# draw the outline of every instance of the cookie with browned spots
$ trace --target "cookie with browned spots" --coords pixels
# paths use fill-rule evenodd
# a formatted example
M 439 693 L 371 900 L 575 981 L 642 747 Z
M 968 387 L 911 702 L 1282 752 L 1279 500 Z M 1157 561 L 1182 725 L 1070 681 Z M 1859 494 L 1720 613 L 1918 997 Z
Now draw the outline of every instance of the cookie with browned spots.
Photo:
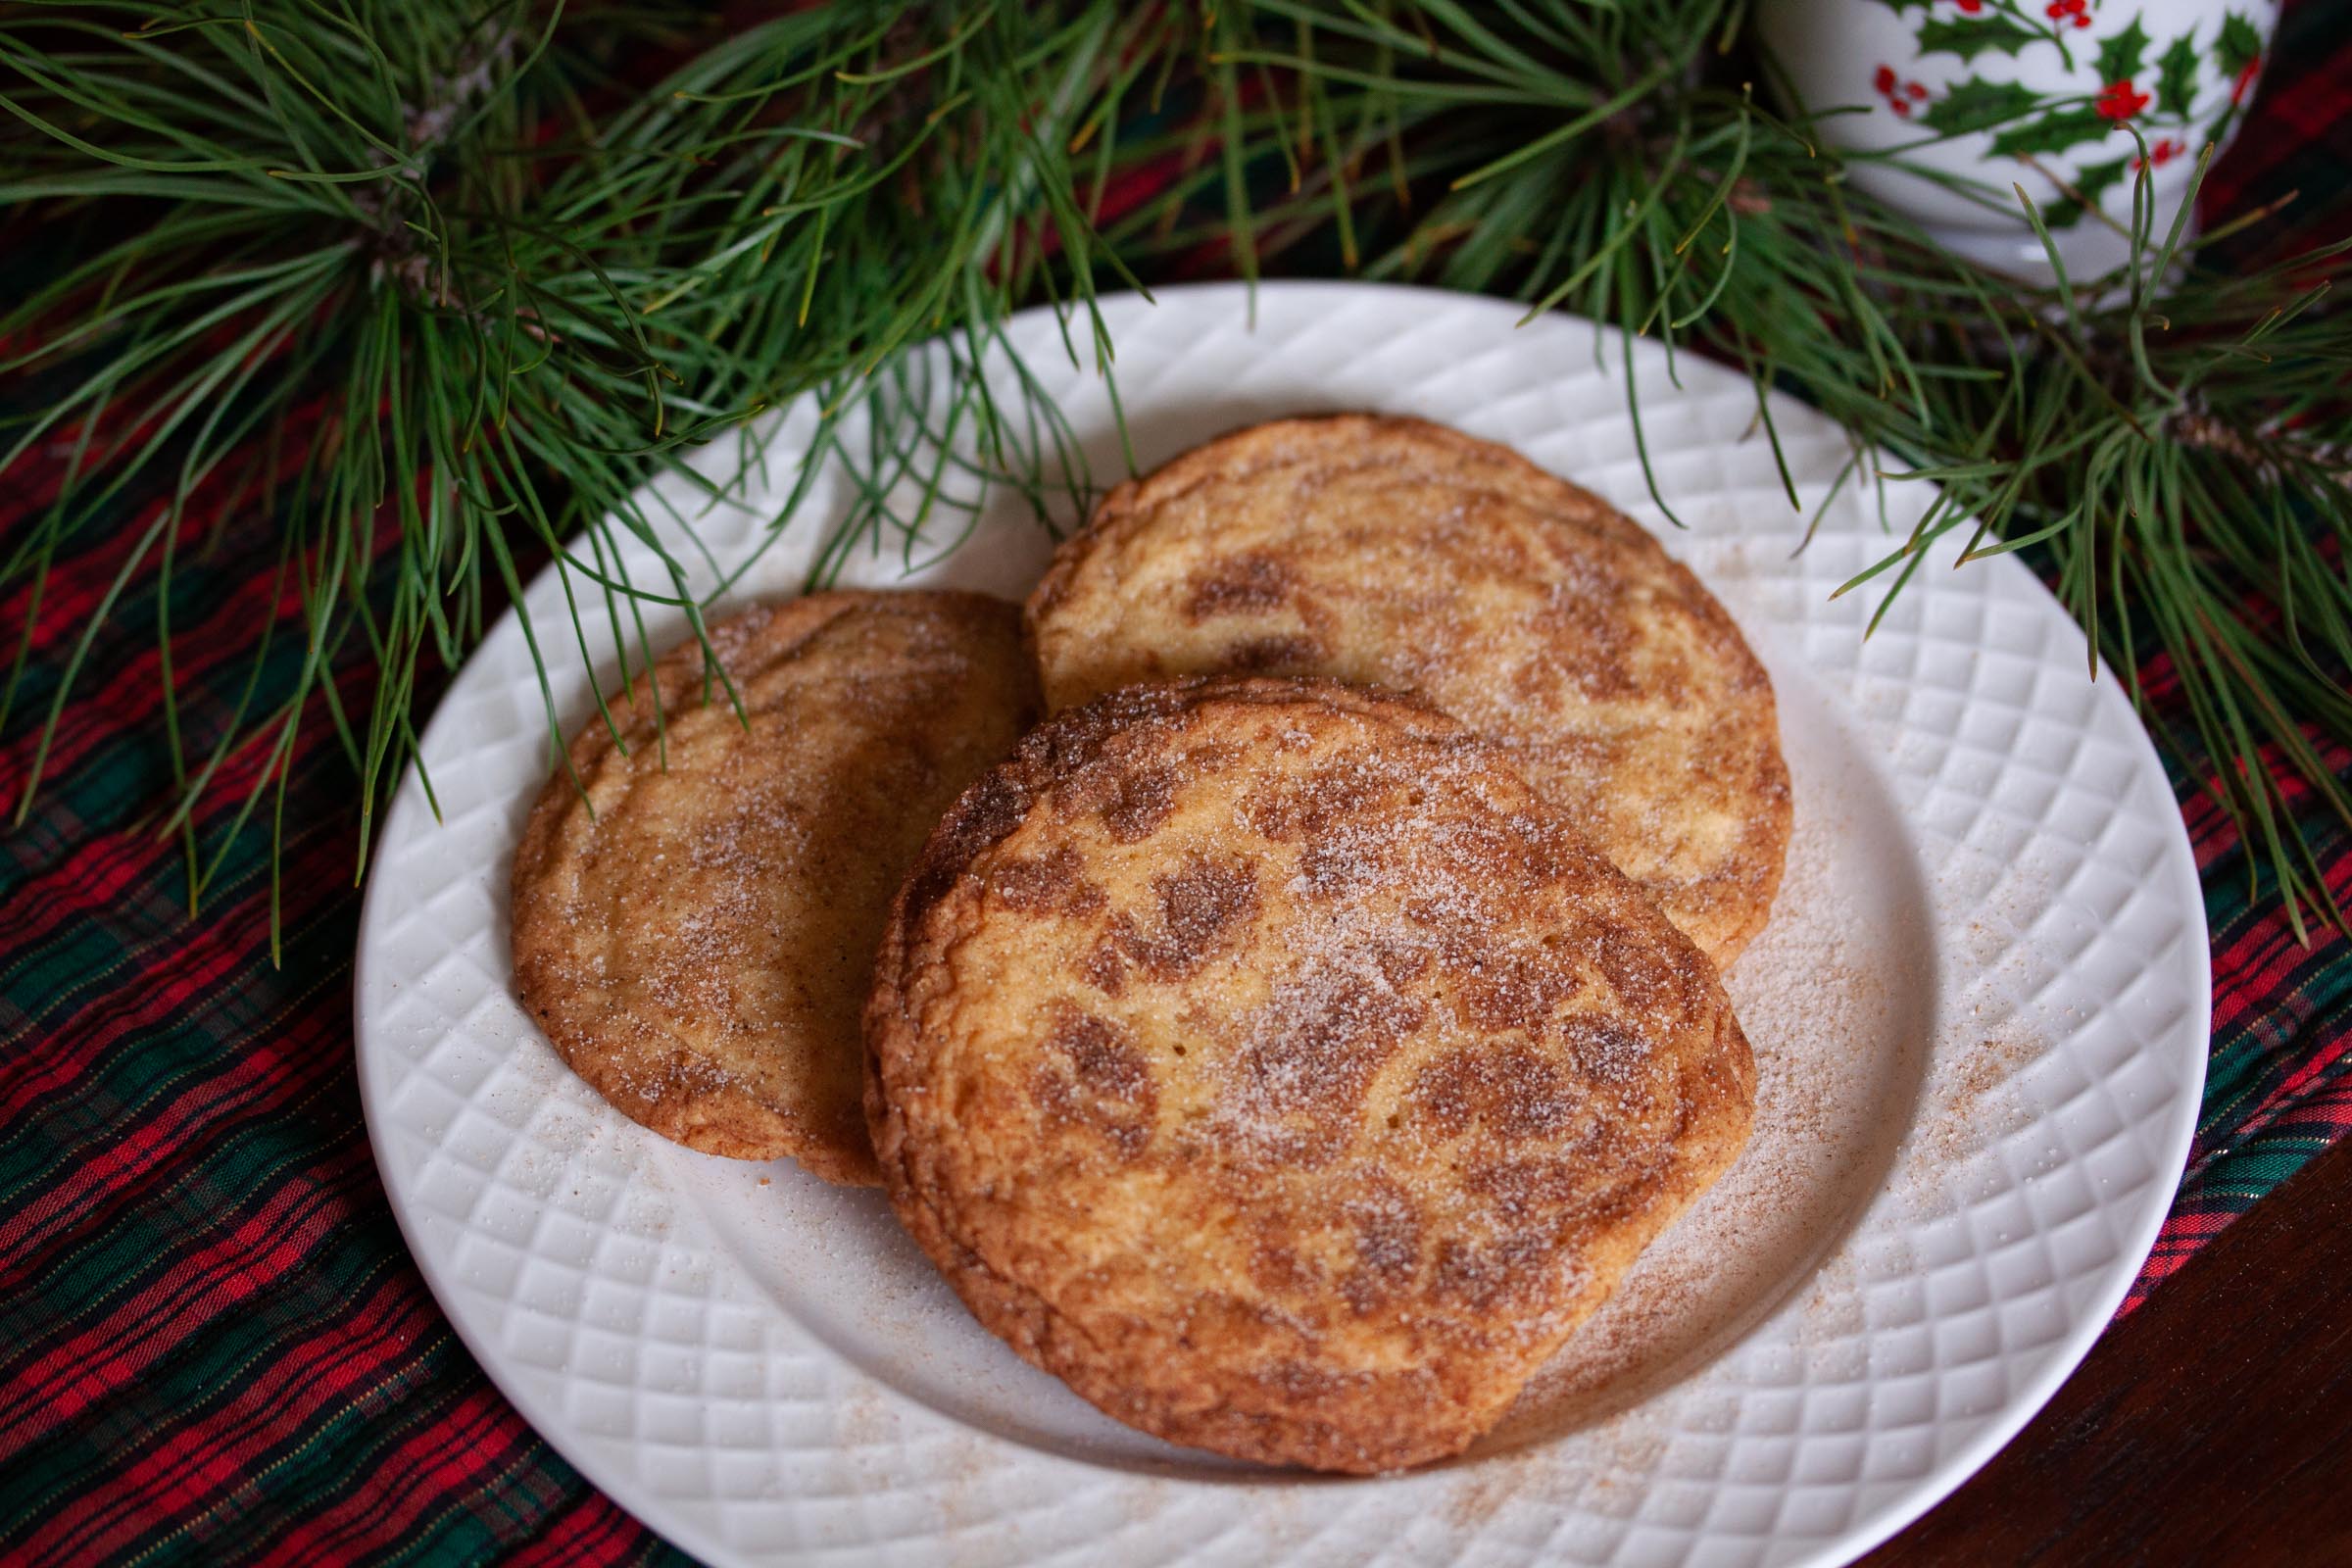
M 1225 677 L 1124 690 L 1052 719 L 961 797 L 930 839 L 893 910 L 866 1014 L 866 1109 L 886 1187 L 903 1222 L 983 1323 L 1115 1418 L 1169 1440 L 1253 1460 L 1376 1473 L 1455 1453 L 1484 1432 L 1659 1230 L 1732 1161 L 1745 1137 L 1754 1092 L 1752 1058 L 1709 961 L 1530 784 L 1509 753 L 1418 700 L 1320 681 Z
M 703 1152 L 760 1160 L 790 1154 L 826 1180 L 868 1185 L 877 1180 L 860 1106 L 859 1016 L 890 900 L 938 814 L 1034 720 L 1039 703 L 1012 605 L 974 594 L 831 592 L 751 611 L 714 626 L 710 635 L 743 708 L 706 674 L 701 646 L 689 640 L 610 703 L 621 742 L 593 714 L 571 743 L 568 760 L 586 795 L 559 768 L 536 805 L 514 863 L 513 942 L 522 1001 L 565 1060 L 624 1115 Z
M 1109 494 L 1085 529 L 1064 544 L 1026 611 L 1051 710 L 1131 683 L 1207 671 L 1313 674 L 1417 692 L 1517 753 L 1527 772 L 1720 963 L 1728 963 L 1765 923 L 1785 858 L 1791 811 L 1771 684 L 1730 616 L 1700 583 L 1629 517 L 1505 449 L 1419 419 L 1350 416 L 1270 422 L 1212 442 Z

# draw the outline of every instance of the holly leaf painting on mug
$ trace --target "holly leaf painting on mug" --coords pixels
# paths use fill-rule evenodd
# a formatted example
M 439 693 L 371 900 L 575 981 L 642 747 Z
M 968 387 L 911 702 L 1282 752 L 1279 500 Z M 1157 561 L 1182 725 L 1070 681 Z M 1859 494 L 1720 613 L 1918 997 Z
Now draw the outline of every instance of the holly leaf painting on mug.
M 1973 62 L 1977 55 L 1990 48 L 2012 56 L 2041 35 L 2006 17 L 1986 16 L 1980 20 L 1934 19 L 1927 22 L 1918 34 L 1917 46 L 1921 56 L 1941 52 L 1953 53 L 1965 62 Z
M 1972 76 L 1955 84 L 1947 93 L 1930 103 L 1921 118 L 1926 124 L 1948 135 L 1986 129 L 2012 121 L 2039 106 L 2041 96 L 2014 82 L 1989 82 Z
M 2225 74 L 2234 77 L 2256 62 L 2261 53 L 2261 35 L 2249 20 L 2241 13 L 2231 12 L 2225 15 L 2217 47 L 2219 61 Z
M 2101 40 L 2097 56 L 2097 68 L 2102 84 L 2132 80 L 2141 69 L 2149 39 L 2136 14 L 2126 29 Z
M 2199 56 L 2194 43 L 2193 32 L 2180 37 L 2161 56 L 2157 97 L 2160 111 L 2166 115 L 2185 117 L 2190 111 L 2195 93 Z
M 2114 125 L 2090 107 L 2055 111 L 2007 129 L 1994 138 L 1991 150 L 1997 155 L 2058 153 L 2087 142 L 2100 140 Z

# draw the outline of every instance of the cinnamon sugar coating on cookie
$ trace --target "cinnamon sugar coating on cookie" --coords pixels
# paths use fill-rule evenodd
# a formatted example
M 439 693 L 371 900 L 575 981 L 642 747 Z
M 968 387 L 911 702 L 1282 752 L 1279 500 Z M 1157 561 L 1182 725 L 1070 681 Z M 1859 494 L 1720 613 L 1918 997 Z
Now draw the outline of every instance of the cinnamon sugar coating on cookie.
M 1172 1441 L 1256 1460 L 1368 1474 L 1456 1453 L 1483 1433 L 1659 1230 L 1732 1161 L 1744 1138 L 1753 1099 L 1753 1062 L 1709 961 L 1530 784 L 1511 755 L 1422 702 L 1317 681 L 1223 678 L 1119 691 L 1049 721 L 960 799 L 930 839 L 893 912 L 866 1015 L 868 1117 L 889 1196 L 906 1226 L 984 1324 L 1115 1418 Z
M 1025 613 L 1053 711 L 1132 683 L 1213 671 L 1319 675 L 1419 693 L 1515 753 L 1527 772 L 1722 965 L 1765 924 L 1785 857 L 1791 812 L 1771 684 L 1730 616 L 1700 583 L 1629 517 L 1506 449 L 1416 418 L 1344 416 L 1271 422 L 1217 439 L 1108 494 L 1085 529 L 1064 543 Z
M 789 1154 L 828 1181 L 870 1185 L 877 1179 L 861 1112 L 859 1016 L 889 904 L 931 825 L 967 783 L 1008 751 L 1039 706 L 1013 606 L 975 594 L 929 592 L 831 592 L 750 611 L 711 627 L 710 638 L 743 704 L 743 719 L 691 640 L 610 702 L 626 753 L 592 713 L 568 749 L 587 799 L 559 768 L 537 802 L 514 863 L 514 955 L 521 998 L 564 1058 L 624 1115 L 705 1152 L 763 1160 Z

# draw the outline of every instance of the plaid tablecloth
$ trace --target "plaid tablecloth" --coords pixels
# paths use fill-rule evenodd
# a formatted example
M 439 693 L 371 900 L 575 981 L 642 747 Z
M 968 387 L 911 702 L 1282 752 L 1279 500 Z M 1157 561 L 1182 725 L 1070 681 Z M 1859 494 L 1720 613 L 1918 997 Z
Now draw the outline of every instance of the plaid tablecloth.
M 172 786 L 155 679 L 156 585 L 135 575 L 96 642 L 27 820 L 0 832 L 0 1560 L 33 1563 L 635 1561 L 679 1555 L 592 1488 L 518 1418 L 458 1343 L 401 1244 L 367 1146 L 354 1073 L 351 994 L 358 904 L 352 778 L 324 723 L 310 725 L 285 780 L 281 966 L 270 963 L 271 802 L 236 836 L 196 918 L 178 847 L 155 833 Z M 2172 1217 L 2127 1307 L 2352 1123 L 2352 944 L 2328 932 L 2299 947 L 2275 904 L 2250 898 L 2245 852 L 2203 785 L 2203 759 L 2173 777 L 2205 880 L 2216 984 L 2211 1074 L 2194 1152 Z M 2266 243 L 2291 249 L 2352 228 L 2352 16 L 2325 0 L 2290 6 L 2251 124 L 2212 180 L 2208 212 L 2226 214 L 2300 189 L 2303 198 Z M 296 612 L 271 586 L 277 540 L 265 519 L 232 515 L 220 535 L 197 509 L 169 609 L 181 639 L 182 722 L 206 745 L 237 702 L 261 626 Z M 154 514 L 125 508 L 116 532 L 86 531 L 60 562 L 0 753 L 0 804 L 15 808 L 28 773 L 37 724 L 80 627 L 104 598 L 125 541 Z M 2309 809 L 2301 824 L 2339 898 L 2352 904 L 2352 833 Z M 224 830 L 266 758 L 250 749 L 209 800 L 206 839 Z M 46 498 L 0 495 L 0 539 Z M 9 644 L 29 611 L 22 588 L 0 602 Z M 290 684 L 295 637 L 263 681 Z M 357 667 L 341 673 L 347 700 L 367 689 Z M 2164 695 L 2167 670 L 2142 673 Z

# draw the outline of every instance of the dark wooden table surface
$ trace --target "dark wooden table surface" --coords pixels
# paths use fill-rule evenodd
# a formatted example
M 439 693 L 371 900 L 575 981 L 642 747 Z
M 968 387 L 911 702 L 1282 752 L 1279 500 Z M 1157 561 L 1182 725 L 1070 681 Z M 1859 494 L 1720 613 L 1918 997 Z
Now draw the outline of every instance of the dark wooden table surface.
M 1947 1500 L 1864 1561 L 1865 1568 L 2022 1565 L 2102 1568 L 2106 1564 L 2260 1565 L 2269 1568 L 2352 1564 L 2352 1139 L 2319 1157 L 2206 1247 L 2130 1317 L 2111 1328 L 2042 1412 L 2006 1448 Z

